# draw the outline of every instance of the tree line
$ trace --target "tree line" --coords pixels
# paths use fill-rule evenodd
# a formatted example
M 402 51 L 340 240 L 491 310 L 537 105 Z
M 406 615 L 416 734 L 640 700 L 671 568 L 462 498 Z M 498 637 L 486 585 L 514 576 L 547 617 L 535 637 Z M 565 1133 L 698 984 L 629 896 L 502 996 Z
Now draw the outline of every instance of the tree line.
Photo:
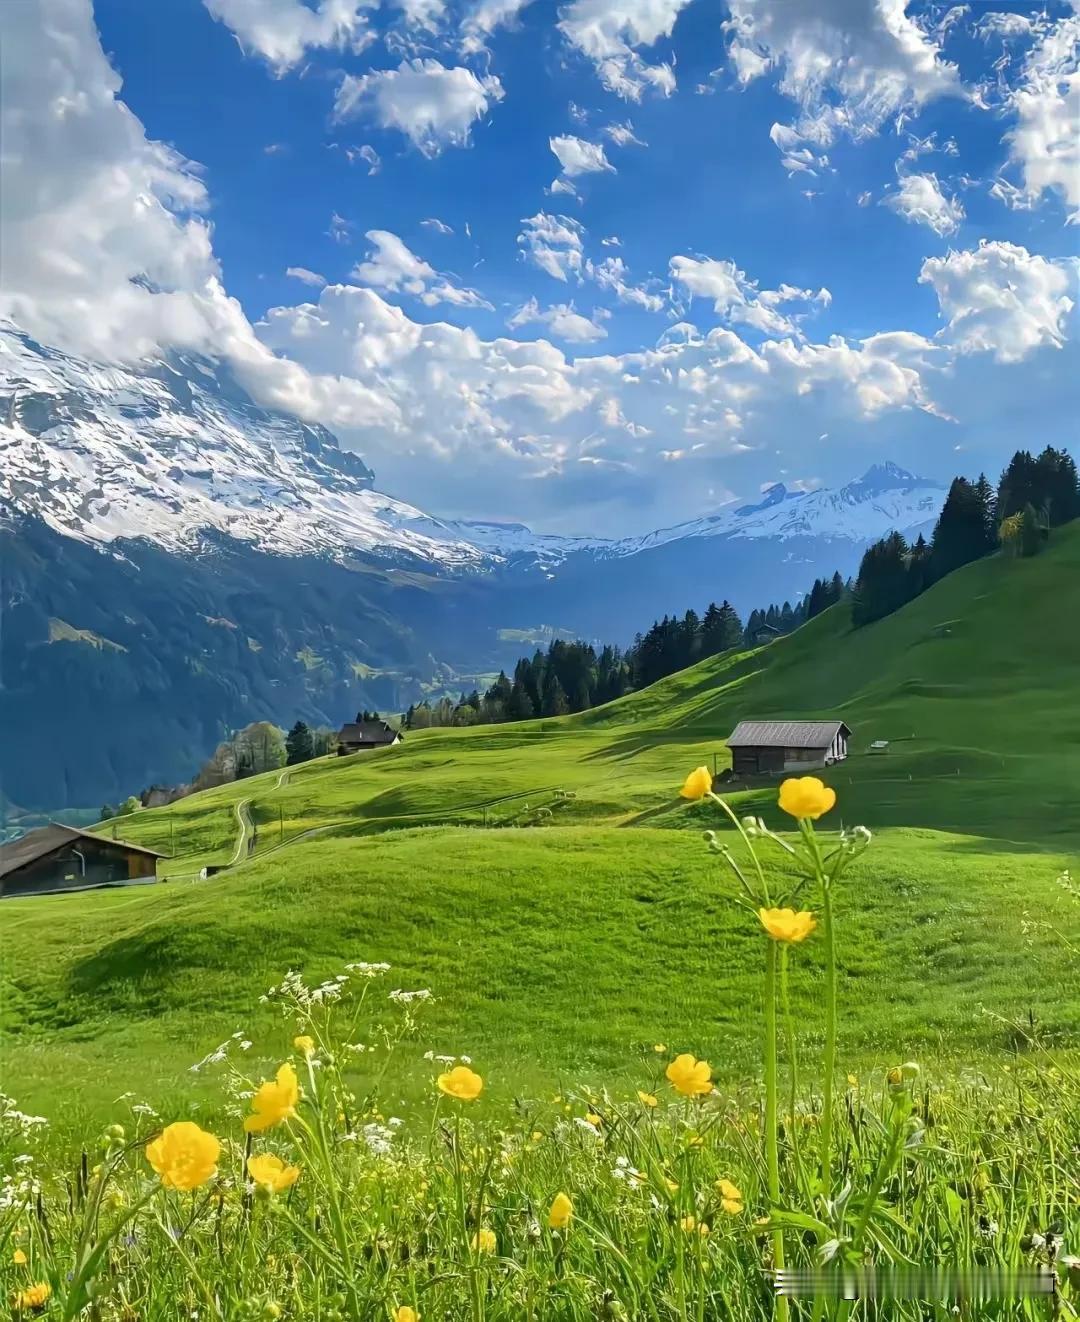
M 517 662 L 511 676 L 502 670 L 488 689 L 411 705 L 403 719 L 407 729 L 486 724 L 562 715 L 595 707 L 647 686 L 705 658 L 740 647 L 750 647 L 793 630 L 840 599 L 847 587 L 839 573 L 815 581 L 810 593 L 795 605 L 788 601 L 752 611 L 745 624 L 728 600 L 710 603 L 702 616 L 693 609 L 655 621 L 648 631 L 636 635 L 631 645 L 624 649 L 610 643 L 599 648 L 585 641 L 557 640 Z
M 299 719 L 288 732 L 268 721 L 252 722 L 219 743 L 214 752 L 204 763 L 190 783 L 172 786 L 153 784 L 117 805 L 105 804 L 100 811 L 102 820 L 174 802 L 192 793 L 288 766 L 296 765 L 333 752 L 337 746 L 337 733 L 326 726 L 310 727 Z M 358 716 L 358 720 L 378 720 L 378 714 L 365 711 Z
M 870 546 L 864 554 L 852 595 L 852 621 L 856 628 L 889 615 L 954 570 L 1001 548 L 1013 554 L 1029 557 L 1038 553 L 1053 528 L 1080 516 L 1080 481 L 1074 460 L 1066 451 L 1047 446 L 1036 458 L 1029 451 L 1016 451 L 995 489 L 983 473 L 974 482 L 962 476 L 954 478 L 929 542 L 921 535 L 911 544 L 897 531 Z

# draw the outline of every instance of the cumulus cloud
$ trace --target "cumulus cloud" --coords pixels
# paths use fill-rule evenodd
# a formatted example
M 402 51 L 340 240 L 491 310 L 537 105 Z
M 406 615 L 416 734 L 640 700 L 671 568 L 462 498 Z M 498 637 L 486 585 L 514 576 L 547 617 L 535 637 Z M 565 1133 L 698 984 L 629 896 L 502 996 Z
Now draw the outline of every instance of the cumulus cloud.
M 433 156 L 450 146 L 468 146 L 472 125 L 505 95 L 500 81 L 495 75 L 480 77 L 463 66 L 447 68 L 435 59 L 417 59 L 402 62 L 397 69 L 375 71 L 359 76 L 345 75 L 336 93 L 334 117 L 341 122 L 363 115 L 374 119 L 381 127 L 401 131 L 425 155 Z
M 570 43 L 594 64 L 604 87 L 628 100 L 638 101 L 647 90 L 666 96 L 673 92 L 676 84 L 672 65 L 665 63 L 647 64 L 638 53 L 639 48 L 652 46 L 663 37 L 670 36 L 678 16 L 689 0 L 573 0 L 560 11 L 559 28 Z
M 574 219 L 563 215 L 554 215 L 542 211 L 521 222 L 524 228 L 517 238 L 518 245 L 527 259 L 556 279 L 565 282 L 572 276 L 580 280 L 583 263 L 583 251 L 584 227 Z
M 230 29 L 246 52 L 261 55 L 280 73 L 299 63 L 308 49 L 319 48 L 346 49 L 358 53 L 374 40 L 365 11 L 373 6 L 373 0 L 320 0 L 314 8 L 299 0 L 203 0 L 211 15 Z
M 944 258 L 930 258 L 923 264 L 919 279 L 934 289 L 945 326 L 942 334 L 962 354 L 991 353 L 998 362 L 1020 362 L 1042 346 L 1062 347 L 1066 340 L 1069 319 L 1074 306 L 1078 267 L 1076 260 L 1057 261 L 1034 255 L 1021 245 L 983 240 L 977 249 L 950 253 Z
M 956 66 L 944 60 L 932 34 L 925 32 L 907 12 L 908 0 L 729 0 L 729 56 L 739 81 L 745 84 L 773 69 L 780 71 L 780 90 L 797 103 L 801 112 L 786 141 L 776 143 L 791 161 L 799 161 L 792 148 L 808 151 L 828 147 L 841 134 L 858 140 L 876 133 L 885 120 L 914 109 L 939 96 L 963 92 Z
M 1015 125 L 1007 135 L 1011 162 L 1020 170 L 1021 186 L 1006 181 L 996 194 L 1011 205 L 1029 209 L 1047 192 L 1059 192 L 1065 203 L 1071 224 L 1080 221 L 1080 91 L 1080 12 L 1050 25 L 1025 59 L 1022 77 L 1008 98 L 1008 108 L 1015 116 Z
M 799 336 L 798 317 L 785 315 L 777 309 L 784 303 L 800 303 L 804 305 L 804 315 L 810 305 L 828 306 L 832 296 L 826 288 L 814 291 L 784 284 L 777 290 L 763 290 L 731 261 L 679 255 L 670 260 L 670 276 L 692 297 L 702 297 L 712 301 L 715 312 L 726 321 L 749 326 L 765 334 Z
M 964 208 L 958 199 L 944 194 L 936 176 L 932 174 L 910 174 L 901 177 L 896 190 L 883 199 L 883 204 L 895 212 L 908 222 L 927 226 L 940 236 L 950 235 L 956 232 L 965 216 Z
M 326 278 L 320 274 L 303 267 L 289 267 L 286 271 L 286 276 L 300 281 L 314 287 L 322 287 L 327 283 Z
M 584 174 L 598 172 L 614 172 L 615 168 L 607 159 L 603 145 L 592 143 L 571 135 L 551 137 L 548 145 L 559 161 L 563 176 L 574 178 Z
M 364 235 L 373 246 L 365 260 L 353 267 L 352 278 L 372 287 L 388 291 L 407 293 L 417 297 L 427 306 L 443 304 L 492 310 L 492 306 L 475 290 L 458 285 L 451 277 L 437 272 L 431 265 L 411 251 L 398 235 L 383 230 L 371 230 Z
M 609 315 L 600 309 L 591 319 L 577 312 L 571 304 L 561 304 L 542 309 L 535 298 L 531 298 L 507 320 L 508 329 L 516 329 L 535 322 L 546 326 L 549 332 L 557 338 L 573 343 L 589 343 L 606 337 L 608 332 L 596 321 Z

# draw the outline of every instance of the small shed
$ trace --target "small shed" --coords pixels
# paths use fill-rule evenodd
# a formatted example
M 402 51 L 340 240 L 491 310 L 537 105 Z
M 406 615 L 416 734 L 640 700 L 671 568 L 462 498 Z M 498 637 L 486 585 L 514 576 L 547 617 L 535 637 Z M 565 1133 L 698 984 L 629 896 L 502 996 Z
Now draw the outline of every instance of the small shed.
M 346 723 L 337 734 L 339 755 L 345 755 L 368 750 L 391 746 L 401 741 L 403 736 L 385 721 L 381 720 Z
M 852 732 L 843 721 L 773 721 L 747 720 L 739 723 L 727 740 L 732 756 L 733 772 L 737 775 L 778 774 L 786 772 L 799 772 L 832 764 L 846 758 L 848 741 Z
M 141 846 L 92 834 L 56 823 L 50 823 L 0 847 L 0 897 L 39 894 L 121 884 L 155 878 L 159 853 Z

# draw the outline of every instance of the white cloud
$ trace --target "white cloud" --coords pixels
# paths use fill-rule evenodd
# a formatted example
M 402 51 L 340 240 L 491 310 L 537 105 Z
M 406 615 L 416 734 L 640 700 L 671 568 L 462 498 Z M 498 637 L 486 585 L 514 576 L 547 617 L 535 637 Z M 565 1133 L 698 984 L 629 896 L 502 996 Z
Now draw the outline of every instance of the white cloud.
M 896 191 L 883 198 L 883 204 L 894 211 L 906 221 L 927 226 L 940 236 L 950 235 L 956 232 L 965 216 L 964 208 L 958 199 L 945 196 L 935 174 L 909 174 L 901 177 Z
M 345 149 L 346 156 L 350 164 L 358 160 L 368 165 L 368 177 L 376 175 L 381 171 L 382 160 L 375 148 L 368 143 L 355 148 L 350 147 Z
M 513 25 L 522 11 L 530 4 L 532 0 L 477 0 L 463 20 L 461 26 L 461 49 L 464 54 L 469 55 L 486 51 L 489 39 L 498 28 Z
M 309 48 L 337 48 L 359 52 L 375 39 L 369 28 L 365 11 L 372 6 L 372 0 L 320 0 L 314 8 L 298 0 L 204 0 L 204 4 L 212 16 L 231 29 L 244 51 L 261 55 L 277 70 L 283 72 L 298 63 Z
M 453 231 L 452 227 L 437 218 L 431 217 L 420 222 L 422 227 L 431 229 L 441 235 L 452 235 Z
M 627 121 L 622 123 L 614 123 L 605 127 L 604 133 L 619 147 L 633 146 L 643 147 L 648 146 L 635 135 L 631 122 Z
M 706 258 L 697 259 L 680 255 L 670 260 L 670 276 L 692 297 L 703 297 L 712 301 L 716 313 L 730 323 L 747 325 L 765 334 L 799 336 L 798 317 L 786 316 L 777 310 L 780 305 L 786 303 L 818 304 L 826 307 L 831 301 L 831 293 L 823 288 L 816 292 L 785 284 L 776 290 L 763 290 L 731 261 Z
M 533 323 L 543 324 L 557 338 L 573 343 L 587 343 L 606 338 L 607 331 L 596 323 L 596 317 L 605 315 L 602 310 L 591 320 L 575 311 L 572 304 L 554 305 L 542 310 L 536 299 L 532 298 L 518 310 L 507 321 L 508 328 L 514 329 Z
M 584 227 L 577 221 L 564 215 L 553 215 L 542 211 L 521 222 L 525 228 L 518 236 L 517 243 L 529 260 L 558 280 L 566 282 L 571 275 L 580 279 L 583 262 L 583 249 Z
M 1007 136 L 1011 162 L 1019 168 L 1022 181 L 1020 189 L 1008 182 L 995 194 L 1012 205 L 1030 209 L 1047 190 L 1062 194 L 1071 224 L 1080 221 L 1080 61 L 1080 13 L 1050 25 L 1039 42 L 1028 52 L 1021 80 L 1009 95 L 1008 106 L 1017 119 Z
M 599 286 L 614 293 L 621 303 L 639 306 L 648 311 L 661 311 L 667 301 L 658 291 L 659 281 L 651 281 L 646 285 L 637 285 L 630 281 L 628 267 L 620 257 L 614 256 L 595 264 L 590 260 L 586 262 L 586 274 Z
M 345 244 L 351 241 L 352 235 L 352 225 L 348 220 L 335 211 L 331 215 L 330 224 L 327 233 L 336 243 Z
M 601 246 L 608 247 L 622 247 L 622 240 L 617 236 L 613 235 L 604 237 L 601 240 Z
M 448 146 L 467 146 L 472 125 L 504 96 L 502 85 L 494 75 L 481 78 L 465 67 L 446 68 L 435 59 L 415 59 L 402 62 L 396 70 L 381 70 L 358 76 L 345 76 L 338 89 L 334 109 L 335 119 L 346 120 L 362 115 L 373 117 L 380 127 L 401 131 L 426 155 L 435 156 Z
M 1055 261 L 1029 253 L 1026 248 L 1011 243 L 983 241 L 976 250 L 950 252 L 945 258 L 932 258 L 923 263 L 919 280 L 933 287 L 945 325 L 942 335 L 962 354 L 991 353 L 999 363 L 1019 362 L 1042 346 L 1064 346 L 1076 288 L 1078 265 L 1075 260 Z
M 637 53 L 638 48 L 652 46 L 663 37 L 670 36 L 679 14 L 690 0 L 572 0 L 560 12 L 559 28 L 570 43 L 595 64 L 600 79 L 609 90 L 629 100 L 638 101 L 647 89 L 668 96 L 675 90 L 675 77 L 671 64 L 647 65 Z
M 602 145 L 591 143 L 575 136 L 566 135 L 549 138 L 549 146 L 559 161 L 563 175 L 569 178 L 574 178 L 588 173 L 599 172 L 614 172 L 615 169 L 608 160 Z
M 460 286 L 450 277 L 439 273 L 431 265 L 411 251 L 398 235 L 383 230 L 370 230 L 365 236 L 373 246 L 365 261 L 357 264 L 351 273 L 352 278 L 377 289 L 410 294 L 417 297 L 428 307 L 444 303 L 456 306 L 491 309 L 491 305 L 475 290 Z
M 740 82 L 745 84 L 775 68 L 780 72 L 780 89 L 800 106 L 800 116 L 787 143 L 777 145 L 788 154 L 795 145 L 826 148 L 842 133 L 857 140 L 875 134 L 884 121 L 943 95 L 963 92 L 956 67 L 944 60 L 934 40 L 907 14 L 908 0 L 729 0 L 730 57 Z
M 327 284 L 326 278 L 320 274 L 303 267 L 289 267 L 286 271 L 286 276 L 300 281 L 314 287 L 321 287 Z
M 446 0 L 394 0 L 395 7 L 401 11 L 407 25 L 430 32 L 437 32 L 446 13 Z

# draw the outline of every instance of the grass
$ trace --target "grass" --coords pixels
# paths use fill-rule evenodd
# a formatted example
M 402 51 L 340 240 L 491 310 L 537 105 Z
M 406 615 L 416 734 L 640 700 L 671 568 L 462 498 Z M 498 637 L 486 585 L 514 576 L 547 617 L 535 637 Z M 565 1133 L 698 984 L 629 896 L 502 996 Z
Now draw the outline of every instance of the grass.
M 248 799 L 260 855 L 210 882 L 3 903 L 4 1068 L 25 1103 L 48 1111 L 64 1091 L 57 1062 L 75 1062 L 84 1081 L 79 1106 L 93 1114 L 134 1084 L 161 1099 L 209 1042 L 240 1026 L 263 1029 L 248 1009 L 260 989 L 287 964 L 318 970 L 346 958 L 389 959 L 440 997 L 433 1025 L 449 1049 L 483 1052 L 499 1070 L 545 1081 L 571 1069 L 615 1068 L 635 1046 L 659 1035 L 709 1050 L 729 1078 L 749 1070 L 756 1030 L 748 1011 L 748 951 L 727 926 L 725 903 L 696 833 L 711 819 L 673 794 L 689 766 L 728 762 L 723 739 L 740 716 L 841 715 L 855 730 L 852 758 L 825 775 L 840 795 L 829 825 L 861 821 L 887 828 L 878 851 L 851 877 L 849 903 L 857 937 L 842 954 L 847 992 L 856 1007 L 844 1049 L 858 1059 L 877 1059 L 909 1043 L 952 1059 L 1009 1045 L 987 1010 L 1012 1017 L 1032 1009 L 1054 1033 L 1075 1032 L 1077 999 L 1052 940 L 1021 928 L 1024 914 L 1069 925 L 1054 881 L 1080 840 L 1073 788 L 1080 782 L 1080 633 L 1072 627 L 1080 572 L 1080 529 L 1069 528 L 1036 560 L 994 558 L 960 570 L 894 616 L 854 633 L 838 608 L 761 650 L 713 658 L 610 706 L 560 720 L 412 733 L 397 747 L 258 776 L 109 824 L 122 836 L 175 854 L 160 870 L 176 878 L 230 859 L 237 843 L 237 804 Z M 735 805 L 779 825 L 773 784 L 732 790 Z M 878 738 L 892 741 L 885 757 L 863 751 Z M 541 821 L 544 831 L 491 828 Z M 315 831 L 273 853 L 276 841 Z
M 778 1264 L 976 1265 L 1002 1271 L 1058 1266 L 1055 1299 L 968 1300 L 964 1316 L 1029 1321 L 1077 1316 L 1080 1113 L 1077 891 L 1060 877 L 1073 863 L 1080 827 L 1072 804 L 1080 745 L 1075 616 L 1080 540 L 1074 529 L 1036 561 L 995 560 L 966 568 L 891 618 L 853 635 L 837 609 L 763 650 L 713 659 L 611 706 L 564 720 L 411 735 L 397 748 L 266 774 L 118 821 L 118 834 L 174 852 L 162 886 L 5 901 L 2 958 L 3 1089 L 53 1121 L 43 1129 L 0 1097 L 0 1290 L 15 1314 L 148 1322 L 176 1318 L 521 1322 L 643 1319 L 647 1322 L 915 1322 L 954 1315 L 947 1303 L 790 1305 L 775 1300 L 764 1272 Z M 674 791 L 691 766 L 727 758 L 722 739 L 739 716 L 839 714 L 855 729 L 855 756 L 825 775 L 839 796 L 821 831 L 780 836 L 775 784 L 730 787 L 738 810 L 762 815 L 763 876 L 714 803 L 686 804 Z M 790 947 L 766 939 L 754 911 L 762 901 L 812 909 L 821 929 Z M 439 1095 L 435 1076 L 466 1057 L 484 1083 L 473 1102 Z M 697 1101 L 678 1096 L 674 1055 L 708 1058 L 711 1090 Z M 244 1132 L 255 1088 L 276 1075 L 281 1104 L 267 1133 Z M 246 1160 L 252 1153 L 276 1155 L 299 1172 L 290 1187 L 272 1195 Z M 256 855 L 204 882 L 191 873 L 236 853 L 241 820 L 258 828 Z M 702 836 L 736 852 L 755 896 L 741 904 L 737 875 Z M 355 961 L 389 962 L 384 983 L 338 971 Z M 861 820 L 880 830 L 868 851 L 838 829 Z M 837 927 L 837 1003 L 827 965 L 832 913 Z M 316 996 L 290 978 L 267 1000 L 289 967 L 325 987 Z M 829 1069 L 832 1009 L 840 1004 L 837 1069 Z M 278 1070 L 287 1057 L 301 1071 L 302 1097 Z M 565 1193 L 570 1219 L 550 1222 Z M 889 738 L 884 758 L 860 751 Z

